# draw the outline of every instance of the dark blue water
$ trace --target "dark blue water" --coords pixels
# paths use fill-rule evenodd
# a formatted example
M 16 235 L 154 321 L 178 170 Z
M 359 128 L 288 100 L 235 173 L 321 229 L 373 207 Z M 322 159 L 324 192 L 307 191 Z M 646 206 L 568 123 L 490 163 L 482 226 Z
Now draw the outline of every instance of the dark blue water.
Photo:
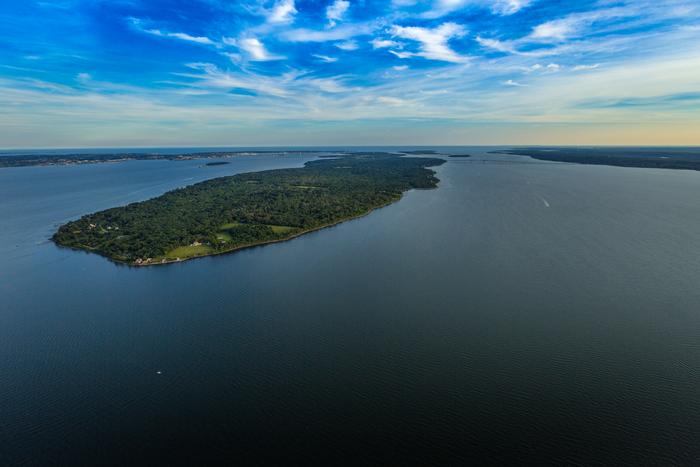
M 96 210 L 158 195 L 168 189 L 231 173 L 300 165 L 311 157 L 270 155 L 231 159 L 230 165 L 203 168 L 197 160 L 0 169 L 0 464 L 75 465 L 206 462 L 299 464 L 350 462 L 357 464 L 477 464 L 696 465 L 700 460 L 700 241 L 700 173 L 558 164 L 487 154 L 487 148 L 460 148 L 474 159 L 451 159 L 437 170 L 441 182 L 438 190 L 409 192 L 402 201 L 359 219 L 287 242 L 163 267 L 136 269 L 115 265 L 98 256 L 60 249 L 46 240 L 58 224 Z

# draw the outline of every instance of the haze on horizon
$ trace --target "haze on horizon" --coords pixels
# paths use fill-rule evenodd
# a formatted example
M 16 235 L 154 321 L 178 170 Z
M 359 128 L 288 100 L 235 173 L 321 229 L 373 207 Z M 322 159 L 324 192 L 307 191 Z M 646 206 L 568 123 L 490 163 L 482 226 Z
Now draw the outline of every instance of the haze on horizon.
M 7 3 L 0 12 L 0 148 L 125 146 L 430 145 L 500 144 L 700 145 L 700 4 L 695 0 L 585 0 L 578 2 L 542 0 L 326 0 L 320 1 L 288 0 L 49 0 Z

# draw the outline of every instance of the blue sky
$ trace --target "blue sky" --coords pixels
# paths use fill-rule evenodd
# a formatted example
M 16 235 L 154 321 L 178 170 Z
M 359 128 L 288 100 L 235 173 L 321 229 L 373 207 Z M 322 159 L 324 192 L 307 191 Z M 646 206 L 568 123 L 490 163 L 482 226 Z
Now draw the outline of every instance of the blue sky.
M 235 145 L 520 144 L 700 144 L 700 3 L 696 0 L 587 0 L 575 1 L 525 0 L 272 0 L 74 0 L 0 1 L 0 147 L 195 146 Z

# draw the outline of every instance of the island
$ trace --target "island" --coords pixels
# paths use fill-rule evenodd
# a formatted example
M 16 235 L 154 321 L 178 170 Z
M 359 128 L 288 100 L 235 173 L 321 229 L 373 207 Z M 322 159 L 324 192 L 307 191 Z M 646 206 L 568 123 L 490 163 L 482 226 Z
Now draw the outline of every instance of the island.
M 464 154 L 453 154 L 448 156 L 448 157 L 453 158 L 470 158 L 471 156 L 472 155 Z
M 394 154 L 357 153 L 328 158 L 320 158 L 305 164 L 302 168 L 282 169 L 240 174 L 213 179 L 168 192 L 156 198 L 90 214 L 61 226 L 52 238 L 57 245 L 102 255 L 115 262 L 136 266 L 148 266 L 182 261 L 198 257 L 221 254 L 253 246 L 282 241 L 367 214 L 373 210 L 399 200 L 407 190 L 436 188 L 438 181 L 434 171 L 428 168 L 444 164 L 444 159 L 408 157 Z
M 627 147 L 534 147 L 529 148 L 518 148 L 495 151 L 492 153 L 528 156 L 538 160 L 609 166 L 647 168 L 695 170 L 700 170 L 700 148 L 688 147 L 645 147 L 641 148 Z
M 224 161 L 216 161 L 212 162 L 208 162 L 203 165 L 207 167 L 216 166 L 226 165 L 230 164 L 230 162 Z
M 406 151 L 401 151 L 401 154 L 412 155 L 437 155 L 438 153 L 437 151 L 433 150 L 410 150 Z

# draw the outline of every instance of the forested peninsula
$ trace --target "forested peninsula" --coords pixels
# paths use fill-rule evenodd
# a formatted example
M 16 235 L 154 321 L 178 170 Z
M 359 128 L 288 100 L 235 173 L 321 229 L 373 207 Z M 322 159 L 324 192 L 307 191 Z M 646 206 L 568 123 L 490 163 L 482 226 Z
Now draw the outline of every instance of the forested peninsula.
M 372 210 L 399 200 L 404 192 L 411 189 L 429 189 L 437 186 L 438 180 L 429 168 L 444 163 L 443 159 L 410 157 L 384 153 L 356 153 L 330 158 L 322 158 L 306 163 L 304 167 L 240 174 L 214 179 L 171 191 L 152 199 L 90 214 L 60 227 L 53 237 L 56 244 L 99 254 L 119 263 L 137 266 L 164 264 L 205 256 L 225 253 L 252 246 L 285 240 L 368 213 Z
M 536 147 L 534 148 L 517 148 L 493 152 L 495 153 L 528 156 L 540 160 L 595 165 L 602 165 L 624 167 L 693 170 L 700 170 L 700 148 L 692 147 L 559 147 Z

